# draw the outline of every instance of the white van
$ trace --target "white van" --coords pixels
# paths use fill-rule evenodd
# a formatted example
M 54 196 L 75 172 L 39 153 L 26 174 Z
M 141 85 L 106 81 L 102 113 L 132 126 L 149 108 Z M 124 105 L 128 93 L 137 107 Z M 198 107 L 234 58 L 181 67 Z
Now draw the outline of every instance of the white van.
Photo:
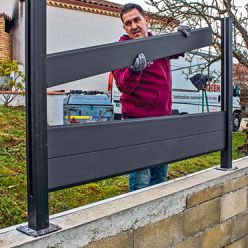
M 220 72 L 221 64 L 220 62 L 216 62 L 209 66 L 205 59 L 202 58 L 202 56 L 195 55 L 190 63 L 184 58 L 179 58 L 181 59 L 171 61 L 172 79 L 172 99 L 173 103 L 172 107 L 173 111 L 173 114 L 190 114 L 208 112 L 212 112 L 221 111 L 221 93 Z M 114 107 L 115 118 L 119 120 L 121 113 L 120 92 L 113 81 L 110 76 L 109 84 L 113 87 L 109 87 L 109 91 Z M 233 102 L 233 131 L 238 131 L 241 121 L 241 113 L 239 101 L 239 96 L 238 91 L 234 91 Z M 203 91 L 197 89 L 191 82 L 190 78 L 197 73 L 200 73 L 204 75 L 207 75 L 213 79 L 206 84 L 206 90 L 203 94 Z M 209 54 L 203 54 L 207 56 Z
M 188 114 L 208 112 L 212 112 L 221 111 L 221 89 L 220 74 L 221 62 L 219 61 L 214 63 L 209 66 L 205 59 L 200 56 L 195 55 L 190 66 L 188 61 L 183 58 L 176 60 L 172 60 L 171 64 L 172 74 L 172 88 L 173 114 Z M 237 131 L 239 129 L 241 121 L 241 112 L 239 96 L 240 96 L 239 88 L 234 87 L 233 94 L 233 131 Z M 207 82 L 206 87 L 206 91 L 198 90 L 191 82 L 190 78 L 197 73 L 200 73 L 207 76 L 213 80 Z M 209 54 L 205 54 L 206 57 Z

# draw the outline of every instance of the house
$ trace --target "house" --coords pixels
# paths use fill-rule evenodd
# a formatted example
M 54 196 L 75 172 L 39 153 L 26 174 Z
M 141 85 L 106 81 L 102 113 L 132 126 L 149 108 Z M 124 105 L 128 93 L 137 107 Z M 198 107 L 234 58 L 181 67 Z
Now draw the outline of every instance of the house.
M 47 50 L 48 54 L 69 50 L 113 42 L 118 40 L 118 38 L 123 32 L 121 23 L 119 17 L 119 13 L 121 5 L 101 0 L 94 0 L 90 1 L 86 0 L 47 0 Z M 25 11 L 25 0 L 1 0 L 0 9 L 0 23 L 2 23 L 0 30 L 0 44 L 4 44 L 0 46 L 0 58 L 11 58 L 17 61 L 24 66 L 24 39 L 25 23 L 24 19 Z M 74 82 L 63 86 L 53 87 L 51 91 L 64 89 L 66 91 L 73 89 L 97 90 L 106 91 L 107 87 L 107 74 L 104 80 L 102 76 Z M 7 34 L 5 28 L 8 24 L 11 28 Z M 86 82 L 87 86 L 82 86 Z M 99 86 L 99 79 L 101 82 Z
M 53 53 L 114 42 L 118 40 L 119 36 L 123 34 L 122 25 L 119 16 L 119 12 L 122 6 L 121 5 L 101 0 L 47 0 L 47 53 Z M 0 59 L 12 59 L 17 60 L 23 70 L 25 62 L 25 0 L 0 0 Z M 56 90 L 68 92 L 71 90 L 90 90 L 107 91 L 108 74 L 96 76 L 48 89 L 48 124 L 63 124 L 63 100 L 64 96 L 55 92 Z M 24 99 L 18 102 L 18 104 L 24 103 Z
M 0 3 L 0 59 L 12 59 L 17 60 L 22 65 L 24 60 L 24 55 L 23 51 L 24 43 L 24 0 L 1 0 Z
M 47 54 L 109 43 L 117 41 L 123 32 L 122 24 L 119 15 L 122 5 L 102 0 L 47 0 Z M 24 67 L 25 62 L 25 43 L 24 39 L 25 29 L 25 0 L 0 0 L 0 45 L 0 58 L 8 58 L 16 60 Z M 71 90 L 94 90 L 107 92 L 108 84 L 108 73 L 103 74 L 54 87 L 48 89 L 49 93 L 48 98 L 48 120 L 49 124 L 63 124 L 63 95 L 56 93 L 59 91 L 69 92 Z M 155 24 L 165 23 L 161 17 L 153 15 L 151 18 Z
M 118 40 L 119 36 L 123 34 L 122 24 L 119 17 L 119 13 L 122 5 L 102 0 L 47 0 L 47 50 L 48 54 L 85 47 L 110 43 Z M 0 58 L 11 58 L 17 61 L 24 66 L 24 41 L 25 23 L 24 19 L 25 9 L 25 0 L 0 0 L 0 31 L 0 45 Z M 105 91 L 107 90 L 107 75 L 104 79 L 100 76 L 85 80 L 80 80 L 71 84 L 52 88 L 51 90 L 61 90 L 62 88 L 66 91 L 73 89 L 80 89 L 83 87 L 87 90 L 91 89 Z M 157 16 L 153 16 L 153 21 L 160 23 L 164 21 Z M 3 25 L 9 25 L 11 29 L 9 33 L 5 32 Z M 84 87 L 82 82 L 90 82 L 90 84 Z M 99 80 L 101 81 L 99 85 Z

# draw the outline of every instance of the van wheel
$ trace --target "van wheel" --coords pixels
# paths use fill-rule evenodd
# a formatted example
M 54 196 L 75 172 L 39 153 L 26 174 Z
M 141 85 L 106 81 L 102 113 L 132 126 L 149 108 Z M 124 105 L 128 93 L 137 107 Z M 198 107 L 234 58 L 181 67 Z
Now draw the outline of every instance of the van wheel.
M 235 112 L 234 111 L 232 118 L 233 116 L 233 129 L 232 127 L 233 132 L 235 132 L 239 130 L 241 122 L 241 117 L 239 113 Z

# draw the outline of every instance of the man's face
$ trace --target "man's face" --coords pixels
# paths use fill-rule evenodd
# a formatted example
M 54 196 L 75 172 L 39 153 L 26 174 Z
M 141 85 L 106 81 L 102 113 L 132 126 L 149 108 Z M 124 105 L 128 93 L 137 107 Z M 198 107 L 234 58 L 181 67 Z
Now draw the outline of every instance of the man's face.
M 125 30 L 128 36 L 132 39 L 143 38 L 148 36 L 147 25 L 148 25 L 147 21 L 143 15 L 136 9 L 134 9 L 130 11 L 124 14 L 123 13 L 122 19 L 123 23 L 123 27 Z

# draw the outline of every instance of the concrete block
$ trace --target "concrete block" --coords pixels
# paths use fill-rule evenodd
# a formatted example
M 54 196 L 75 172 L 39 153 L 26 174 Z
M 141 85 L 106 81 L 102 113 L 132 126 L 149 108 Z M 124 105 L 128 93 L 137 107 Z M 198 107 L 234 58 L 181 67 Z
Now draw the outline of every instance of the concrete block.
M 199 236 L 199 247 L 204 248 L 217 248 L 222 247 L 226 245 L 231 243 L 232 228 L 231 224 L 233 223 L 230 221 L 226 221 L 228 222 L 223 223 L 212 228 L 205 232 Z
M 246 186 L 248 186 L 248 175 L 245 175 L 245 176 L 235 179 L 229 181 L 223 184 L 223 192 L 224 194 L 227 193 L 237 190 Z
M 245 213 L 238 216 L 231 221 L 233 221 L 232 226 L 232 239 L 233 241 L 238 240 L 243 237 L 247 235 L 248 235 L 248 212 Z
M 182 241 L 183 237 L 183 221 L 182 216 L 183 215 L 179 214 L 178 215 L 174 215 L 162 221 L 152 224 L 149 225 L 145 227 L 134 230 L 134 248 L 165 248 L 176 244 Z
M 223 185 L 218 185 L 213 187 L 207 188 L 198 192 L 188 196 L 187 199 L 187 208 L 189 208 L 191 207 L 207 201 L 218 197 L 222 195 L 222 189 Z
M 199 248 L 198 240 L 198 236 L 196 236 L 191 238 L 190 238 L 186 240 L 185 240 L 172 248 Z
M 223 221 L 228 219 L 234 216 L 246 211 L 248 208 L 248 200 L 247 187 L 240 190 L 233 192 L 232 192 L 221 197 L 220 216 L 220 220 Z
M 86 246 L 83 247 L 85 248 L 133 248 L 133 233 L 134 232 L 130 231 L 111 237 L 98 241 Z
M 220 219 L 219 212 L 220 204 L 220 200 L 221 199 L 217 198 L 191 208 L 185 211 L 184 216 L 184 228 L 185 236 L 188 237 L 192 236 L 199 232 L 204 230 L 209 227 L 219 223 L 219 217 Z

